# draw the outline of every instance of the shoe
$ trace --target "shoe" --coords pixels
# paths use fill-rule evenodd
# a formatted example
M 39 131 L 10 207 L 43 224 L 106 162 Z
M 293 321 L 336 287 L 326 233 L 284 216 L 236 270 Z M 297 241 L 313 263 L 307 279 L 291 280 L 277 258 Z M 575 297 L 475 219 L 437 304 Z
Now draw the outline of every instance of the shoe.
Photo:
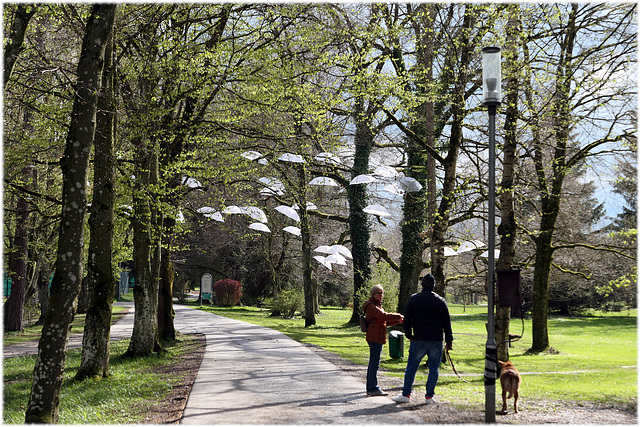
M 436 403 L 437 403 L 437 402 L 433 396 L 425 396 L 426 402 L 427 404 Z
M 367 392 L 367 396 L 386 396 L 389 394 L 380 389 L 377 389 L 369 392 Z
M 407 396 L 402 395 L 392 398 L 392 400 L 398 403 L 406 403 L 410 402 L 410 396 Z

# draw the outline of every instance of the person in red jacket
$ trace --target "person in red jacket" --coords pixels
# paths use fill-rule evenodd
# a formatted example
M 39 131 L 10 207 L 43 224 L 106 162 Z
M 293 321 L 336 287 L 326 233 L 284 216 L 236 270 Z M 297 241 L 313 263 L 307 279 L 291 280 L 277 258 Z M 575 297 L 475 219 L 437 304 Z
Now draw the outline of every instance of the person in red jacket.
M 387 340 L 387 326 L 392 326 L 403 322 L 403 316 L 398 313 L 386 313 L 382 307 L 382 302 L 384 291 L 382 285 L 376 285 L 371 288 L 370 299 L 364 303 L 363 308 L 368 325 L 366 336 L 366 341 L 369 343 L 370 353 L 367 375 L 367 381 L 366 388 L 367 396 L 384 396 L 389 395 L 378 387 L 377 377 L 377 372 L 379 367 L 383 346 Z

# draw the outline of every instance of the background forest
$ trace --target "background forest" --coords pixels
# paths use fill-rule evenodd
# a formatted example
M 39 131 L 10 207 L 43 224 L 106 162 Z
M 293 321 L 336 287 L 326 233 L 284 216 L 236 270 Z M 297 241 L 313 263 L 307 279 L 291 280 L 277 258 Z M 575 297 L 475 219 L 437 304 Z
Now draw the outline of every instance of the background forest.
M 58 349 L 76 309 L 87 312 L 87 350 L 80 376 L 109 371 L 103 362 L 90 359 L 108 345 L 108 320 L 121 269 L 135 274 L 136 321 L 128 355 L 149 354 L 174 335 L 171 305 L 173 298 L 199 286 L 202 274 L 241 282 L 244 305 L 298 301 L 307 326 L 313 326 L 321 305 L 351 306 L 355 322 L 371 284 L 382 283 L 397 296 L 387 300 L 389 310 L 402 312 L 425 270 L 435 274 L 438 292 L 454 303 L 486 302 L 488 126 L 486 108 L 482 106 L 481 51 L 485 46 L 502 46 L 503 103 L 497 114 L 497 231 L 496 264 L 499 271 L 520 269 L 524 307 L 533 317 L 533 351 L 548 349 L 547 313 L 636 306 L 636 234 L 637 12 L 635 3 L 559 4 L 401 3 L 389 4 L 173 4 L 76 4 L 4 4 L 4 256 L 5 285 L 4 330 L 21 330 L 27 302 L 37 300 Z M 497 307 L 498 334 L 508 335 L 509 307 Z M 32 396 L 31 419 L 51 419 Z M 40 355 L 34 374 L 48 359 L 64 363 L 64 355 Z

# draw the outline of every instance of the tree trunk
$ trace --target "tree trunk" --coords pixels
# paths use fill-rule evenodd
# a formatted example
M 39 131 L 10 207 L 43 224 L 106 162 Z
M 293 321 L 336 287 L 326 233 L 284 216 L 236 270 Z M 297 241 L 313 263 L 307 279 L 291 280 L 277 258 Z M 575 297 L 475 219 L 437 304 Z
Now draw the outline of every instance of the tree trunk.
M 174 324 L 175 314 L 173 307 L 173 297 L 174 269 L 170 259 L 171 250 L 163 246 L 162 251 L 160 271 L 159 296 L 158 303 L 158 333 L 161 340 L 166 341 L 175 341 L 176 333 Z M 169 222 L 173 222 L 176 220 L 170 219 Z
M 10 265 L 11 289 L 9 297 L 4 305 L 4 328 L 5 332 L 23 330 L 23 320 L 27 286 L 27 270 L 29 234 L 29 203 L 23 196 L 19 196 L 16 205 L 16 210 L 17 214 L 16 218 L 15 233 L 11 252 L 9 258 Z M 22 175 L 27 186 L 30 186 L 32 165 L 28 164 L 22 169 Z
M 107 378 L 109 371 L 109 349 L 112 306 L 115 295 L 116 283 L 112 263 L 115 195 L 115 157 L 114 152 L 115 112 L 113 54 L 113 35 L 109 40 L 105 54 L 105 69 L 103 77 L 103 94 L 98 101 L 97 128 L 95 139 L 94 170 L 94 186 L 91 212 L 89 220 L 90 238 L 87 268 L 87 311 L 84 330 L 81 365 L 74 379 L 79 380 L 91 377 Z
M 86 211 L 86 187 L 88 164 L 95 128 L 97 95 L 100 89 L 106 43 L 113 28 L 116 5 L 94 5 L 87 23 L 77 72 L 78 80 L 65 151 L 61 164 L 63 177 L 62 210 L 55 272 L 51 288 L 50 307 L 43 326 L 38 355 L 35 365 L 32 386 L 25 416 L 25 423 L 56 423 L 58 419 L 58 410 L 66 356 L 66 345 L 75 313 L 75 305 L 83 274 L 84 230 Z
M 13 72 L 14 67 L 20 53 L 24 50 L 23 43 L 29 22 L 37 10 L 37 5 L 29 4 L 21 4 L 16 6 L 16 10 L 14 14 L 9 37 L 5 43 L 4 62 L 4 76 L 3 89 L 6 89 L 7 84 Z

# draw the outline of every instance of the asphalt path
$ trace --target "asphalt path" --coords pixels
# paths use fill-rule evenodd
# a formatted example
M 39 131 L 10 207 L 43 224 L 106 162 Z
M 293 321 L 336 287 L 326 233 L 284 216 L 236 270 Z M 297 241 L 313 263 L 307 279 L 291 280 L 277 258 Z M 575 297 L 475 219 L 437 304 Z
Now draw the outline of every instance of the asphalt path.
M 388 397 L 366 397 L 365 384 L 324 359 L 305 346 L 277 331 L 198 310 L 191 307 L 175 304 L 175 329 L 184 334 L 200 333 L 206 335 L 206 350 L 180 423 L 201 425 L 214 424 L 240 425 L 301 424 L 423 424 L 423 419 L 396 404 Z M 130 308 L 128 313 L 111 327 L 111 340 L 131 338 L 134 316 L 133 303 L 115 303 Z M 4 357 L 37 353 L 37 342 L 28 344 L 3 347 Z M 77 348 L 82 346 L 82 334 L 73 334 L 68 341 L 67 348 Z

